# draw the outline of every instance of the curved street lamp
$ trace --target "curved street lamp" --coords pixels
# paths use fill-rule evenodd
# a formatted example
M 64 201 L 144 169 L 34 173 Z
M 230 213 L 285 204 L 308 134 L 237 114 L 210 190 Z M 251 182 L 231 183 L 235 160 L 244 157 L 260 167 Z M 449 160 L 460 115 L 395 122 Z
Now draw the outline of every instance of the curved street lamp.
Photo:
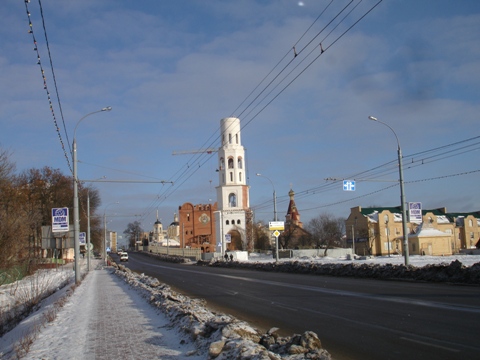
M 74 196 L 74 255 L 75 277 L 75 282 L 79 283 L 81 279 L 79 265 L 79 257 L 80 253 L 79 246 L 79 215 L 78 192 L 78 185 L 77 166 L 76 133 L 77 128 L 81 121 L 87 117 L 98 112 L 109 111 L 113 108 L 109 106 L 97 111 L 92 112 L 86 115 L 79 120 L 76 125 L 74 129 L 73 144 L 73 174 Z
M 370 116 L 368 118 L 373 121 L 380 123 L 388 127 L 394 134 L 397 141 L 397 151 L 399 167 L 400 198 L 401 202 L 402 220 L 403 233 L 404 243 L 404 251 L 405 265 L 409 266 L 409 253 L 408 232 L 406 214 L 406 204 L 404 186 L 403 173 L 403 169 L 402 154 L 399 140 L 397 135 L 391 126 L 379 120 L 376 117 Z

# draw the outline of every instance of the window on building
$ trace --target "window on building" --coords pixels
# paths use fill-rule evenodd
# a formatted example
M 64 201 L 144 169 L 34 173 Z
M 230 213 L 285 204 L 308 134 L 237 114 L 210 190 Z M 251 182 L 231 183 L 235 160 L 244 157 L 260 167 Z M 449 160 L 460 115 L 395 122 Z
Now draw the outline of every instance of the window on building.
M 474 232 L 470 232 L 470 238 L 473 239 L 474 239 Z
M 236 207 L 237 202 L 236 195 L 234 193 L 230 193 L 228 198 L 229 202 L 229 206 L 232 207 Z
M 242 179 L 242 174 L 243 173 L 239 172 L 239 180 L 241 183 Z
M 219 170 L 223 170 L 225 166 L 225 162 L 223 156 L 220 160 L 220 166 Z
M 229 169 L 233 169 L 234 167 L 234 163 L 233 158 L 229 158 L 228 161 L 228 167 Z
M 237 224 L 240 224 L 242 222 L 239 220 L 237 220 Z
M 242 159 L 241 157 L 238 157 L 237 162 L 237 166 L 240 170 L 241 169 L 243 168 L 243 164 Z
M 236 144 L 239 144 L 238 133 L 235 135 L 236 140 Z
M 233 182 L 233 172 L 230 172 L 230 182 Z
M 473 222 L 472 219 L 469 219 L 469 226 L 472 227 L 473 226 Z
M 187 220 L 189 223 L 190 219 L 190 214 L 187 214 Z
M 226 225 L 229 225 L 230 224 L 228 219 L 227 221 L 226 219 Z
M 229 144 L 232 144 L 232 136 L 230 132 L 229 137 Z

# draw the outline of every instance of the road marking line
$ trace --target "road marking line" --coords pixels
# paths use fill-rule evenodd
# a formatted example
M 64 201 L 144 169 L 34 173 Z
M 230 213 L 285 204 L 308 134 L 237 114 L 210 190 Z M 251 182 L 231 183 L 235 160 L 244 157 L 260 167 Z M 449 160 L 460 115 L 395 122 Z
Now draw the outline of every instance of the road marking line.
M 449 351 L 454 352 L 460 352 L 460 350 L 446 347 L 445 346 L 435 345 L 435 344 L 422 341 L 408 338 L 404 337 L 400 337 L 400 339 L 425 345 L 438 348 Z

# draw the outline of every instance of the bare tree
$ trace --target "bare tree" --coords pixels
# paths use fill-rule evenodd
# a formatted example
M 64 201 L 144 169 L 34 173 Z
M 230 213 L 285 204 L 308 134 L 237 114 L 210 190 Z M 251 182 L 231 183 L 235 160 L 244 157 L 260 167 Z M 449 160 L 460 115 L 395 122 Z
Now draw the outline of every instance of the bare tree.
M 311 219 L 307 224 L 306 229 L 312 236 L 313 244 L 318 248 L 325 248 L 325 256 L 329 248 L 337 247 L 341 247 L 341 239 L 344 232 L 344 227 L 345 219 L 335 217 L 330 214 L 324 213 L 315 218 Z
M 254 240 L 254 248 L 260 250 L 269 250 L 271 247 L 271 243 L 268 230 L 267 232 L 266 229 L 266 225 L 261 221 L 258 222 L 254 224 L 253 225 L 253 230 L 252 228 Z
M 137 221 L 132 222 L 134 223 L 129 223 L 123 233 L 125 235 L 126 235 L 129 241 L 129 246 L 131 247 L 135 247 L 135 243 L 136 241 L 139 237 L 142 232 L 143 234 L 143 230 L 141 226 L 141 223 Z

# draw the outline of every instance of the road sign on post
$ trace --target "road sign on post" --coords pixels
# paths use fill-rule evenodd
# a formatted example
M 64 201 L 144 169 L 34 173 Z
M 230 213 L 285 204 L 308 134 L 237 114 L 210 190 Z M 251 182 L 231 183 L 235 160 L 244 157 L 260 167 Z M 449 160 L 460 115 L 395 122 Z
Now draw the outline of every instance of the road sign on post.
M 355 191 L 355 181 L 353 180 L 344 180 L 343 183 L 343 190 L 346 191 Z
M 282 221 L 270 221 L 269 224 L 269 229 L 270 231 L 279 230 L 284 230 L 284 222 Z
M 79 235 L 79 244 L 82 245 L 86 245 L 86 233 L 84 232 L 80 232 Z
M 64 207 L 66 208 L 52 208 L 52 232 L 68 232 L 69 230 L 69 219 L 68 208 Z
M 422 214 L 422 206 L 421 202 L 410 202 L 408 203 L 409 213 L 409 222 L 420 224 L 421 223 L 423 219 Z

